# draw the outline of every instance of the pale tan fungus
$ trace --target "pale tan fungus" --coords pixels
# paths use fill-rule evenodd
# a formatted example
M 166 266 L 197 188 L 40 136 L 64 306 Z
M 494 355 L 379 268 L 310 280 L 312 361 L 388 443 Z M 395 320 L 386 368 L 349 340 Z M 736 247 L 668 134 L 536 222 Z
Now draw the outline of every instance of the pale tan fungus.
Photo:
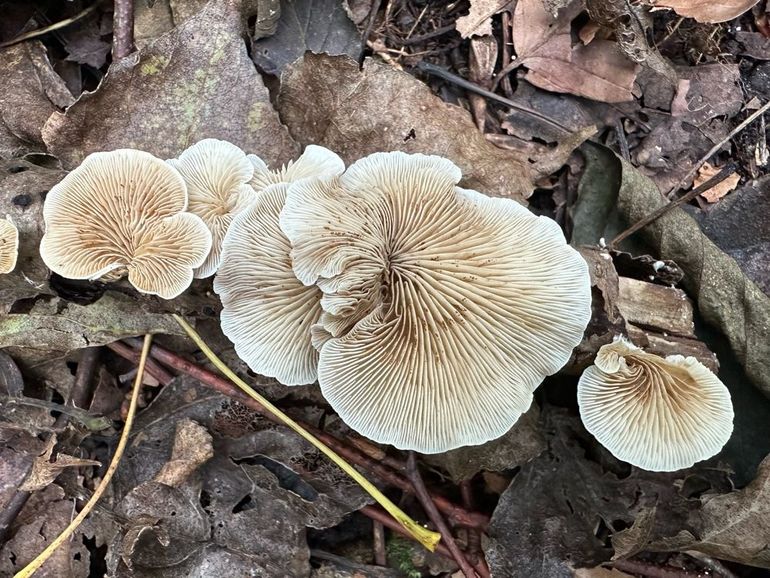
M 689 467 L 718 453 L 730 437 L 733 427 L 733 410 L 729 391 L 714 374 L 694 358 L 675 355 L 664 358 L 645 352 L 628 341 L 621 338 L 599 349 L 594 365 L 585 370 L 578 384 L 578 399 L 581 417 L 587 430 L 617 458 L 644 469 L 654 471 L 673 471 Z
M 278 226 L 279 214 L 284 204 L 288 183 L 267 186 L 248 209 L 235 217 L 223 243 L 222 261 L 214 281 L 214 291 L 220 295 L 223 306 L 220 318 L 223 332 L 233 342 L 237 354 L 256 373 L 275 378 L 284 385 L 297 385 L 313 383 L 317 377 L 318 353 L 312 345 L 310 329 L 319 319 L 321 312 L 320 302 L 321 292 L 316 286 L 304 286 L 294 275 L 289 254 L 291 249 L 289 242 Z
M 220 262 L 222 242 L 234 216 L 247 208 L 256 198 L 256 193 L 250 184 L 254 171 L 252 164 L 241 149 L 229 142 L 215 139 L 204 139 L 185 150 L 178 158 L 166 161 L 180 172 L 186 183 L 189 201 L 188 211 L 200 217 L 206 224 L 212 234 L 212 249 L 205 262 L 195 270 L 195 278 L 205 278 L 215 274 Z
M 296 277 L 307 286 L 315 284 L 323 291 L 323 313 L 311 336 L 320 349 L 318 376 L 323 395 L 351 428 L 376 441 L 426 453 L 438 453 L 461 446 L 480 444 L 504 434 L 530 406 L 535 387 L 566 363 L 590 319 L 591 292 L 587 264 L 568 244 L 555 221 L 536 216 L 513 200 L 491 197 L 457 187 L 461 171 L 446 158 L 398 153 L 375 153 L 354 163 L 341 177 L 298 181 L 290 185 L 279 225 L 293 245 L 291 256 Z
M 204 262 L 211 247 L 211 235 L 201 218 L 185 212 L 187 205 L 186 186 L 180 174 L 165 162 L 146 152 L 129 149 L 120 149 L 116 151 L 92 153 L 47 194 L 44 206 L 45 233 L 40 244 L 40 254 L 46 265 L 61 276 L 72 279 L 88 279 L 113 278 L 127 274 L 129 282 L 139 291 L 169 299 L 177 296 L 189 286 L 193 279 L 193 270 Z
M 313 177 L 317 178 L 339 176 L 345 171 L 345 165 L 341 158 L 333 151 L 317 145 L 308 145 L 301 156 L 295 161 L 291 161 L 280 169 L 271 170 L 265 162 L 258 156 L 251 154 L 247 156 L 254 167 L 254 174 L 250 184 L 259 192 L 272 184 L 294 182 L 304 178 Z
M 6 274 L 12 272 L 16 265 L 18 256 L 19 244 L 19 233 L 17 228 L 12 221 L 9 215 L 5 220 L 0 220 L 0 274 Z

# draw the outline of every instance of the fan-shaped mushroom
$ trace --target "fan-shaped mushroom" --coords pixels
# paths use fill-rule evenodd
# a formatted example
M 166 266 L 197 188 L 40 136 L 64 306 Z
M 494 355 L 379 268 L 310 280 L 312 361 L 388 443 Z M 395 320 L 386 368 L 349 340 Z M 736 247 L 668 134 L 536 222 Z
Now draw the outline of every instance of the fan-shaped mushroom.
M 118 278 L 127 273 L 129 281 L 139 291 L 169 299 L 177 296 L 189 286 L 193 278 L 192 270 L 203 263 L 211 247 L 211 235 L 200 217 L 185 212 L 187 204 L 187 195 L 184 181 L 179 173 L 165 162 L 145 152 L 129 149 L 92 153 L 48 193 L 44 207 L 45 232 L 40 247 L 41 258 L 49 268 L 63 277 L 74 279 Z
M 291 184 L 279 223 L 291 242 L 294 273 L 306 285 L 316 283 L 323 292 L 323 311 L 315 338 L 320 347 L 318 373 L 323 395 L 349 426 L 373 440 L 427 453 L 437 453 L 465 445 L 477 445 L 504 434 L 530 406 L 534 389 L 567 361 L 574 346 L 579 343 L 590 316 L 590 285 L 587 264 L 566 242 L 556 222 L 534 215 L 513 200 L 494 198 L 456 187 L 461 171 L 445 158 L 397 153 L 376 153 L 353 164 L 341 178 L 305 180 Z
M 275 378 L 286 386 L 312 383 L 316 380 L 318 353 L 311 344 L 310 328 L 318 319 L 321 313 L 320 301 L 321 293 L 317 287 L 304 285 L 297 280 L 292 270 L 289 241 L 279 228 L 278 219 L 285 200 L 288 184 L 269 185 L 249 208 L 235 217 L 224 239 L 221 264 L 214 281 L 214 289 L 220 296 L 223 306 L 221 317 L 222 330 L 234 344 L 237 354 L 254 372 Z
M 18 230 L 12 221 L 9 215 L 5 220 L 0 220 L 0 274 L 10 273 L 15 268 L 18 256 L 19 240 L 19 235 Z
M 188 211 L 202 218 L 212 233 L 212 248 L 205 262 L 195 270 L 195 278 L 205 278 L 214 274 L 220 263 L 222 242 L 234 216 L 250 205 L 256 199 L 256 192 L 249 184 L 254 172 L 253 166 L 243 151 L 232 143 L 215 139 L 204 139 L 184 151 L 178 158 L 166 161 L 180 172 L 186 183 L 189 201 Z
M 581 417 L 587 430 L 617 458 L 644 469 L 654 471 L 673 471 L 691 466 L 718 453 L 730 437 L 733 427 L 733 411 L 729 391 L 714 374 L 694 358 L 675 355 L 664 358 L 645 352 L 622 338 L 599 349 L 594 365 L 586 369 L 579 381 L 578 396 Z
M 329 149 L 316 145 L 308 145 L 301 156 L 295 161 L 291 161 L 280 169 L 272 171 L 261 158 L 253 154 L 247 156 L 253 166 L 254 173 L 251 183 L 255 190 L 260 191 L 272 184 L 294 182 L 307 177 L 331 177 L 341 175 L 345 169 L 344 163 L 338 155 Z

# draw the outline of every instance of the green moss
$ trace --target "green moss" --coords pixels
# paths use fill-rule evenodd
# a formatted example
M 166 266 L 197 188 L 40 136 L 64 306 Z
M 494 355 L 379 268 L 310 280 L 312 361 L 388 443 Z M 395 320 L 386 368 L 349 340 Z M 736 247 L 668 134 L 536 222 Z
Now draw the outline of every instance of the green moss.
M 410 543 L 405 539 L 398 537 L 392 537 L 387 544 L 387 552 L 390 565 L 404 573 L 407 578 L 422 578 L 422 572 L 415 567 L 412 558 L 412 548 Z

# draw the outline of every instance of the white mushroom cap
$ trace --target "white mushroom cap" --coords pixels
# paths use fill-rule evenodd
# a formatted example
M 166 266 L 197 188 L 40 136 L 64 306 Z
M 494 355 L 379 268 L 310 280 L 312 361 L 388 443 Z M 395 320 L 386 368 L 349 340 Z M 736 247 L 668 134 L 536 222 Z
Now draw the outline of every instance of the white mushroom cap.
M 313 177 L 331 177 L 341 175 L 345 169 L 344 163 L 338 155 L 329 149 L 316 145 L 308 145 L 301 156 L 295 161 L 291 161 L 285 166 L 277 170 L 271 170 L 261 158 L 253 154 L 247 155 L 254 168 L 254 174 L 250 184 L 258 191 L 262 190 L 272 184 L 294 182 L 304 178 Z
M 578 384 L 578 399 L 581 416 L 586 429 L 617 458 L 644 469 L 654 471 L 673 471 L 689 467 L 718 453 L 730 437 L 733 427 L 733 410 L 729 392 L 723 383 L 708 369 L 694 358 L 675 355 L 664 358 L 645 352 L 622 338 L 599 349 L 594 365 L 585 370 Z
M 286 385 L 310 384 L 316 380 L 318 353 L 312 345 L 310 329 L 319 319 L 321 312 L 320 302 L 321 292 L 317 287 L 304 285 L 295 278 L 291 265 L 289 241 L 278 226 L 278 219 L 286 196 L 287 184 L 270 185 L 258 195 L 257 200 L 246 210 L 235 217 L 224 239 L 221 264 L 214 281 L 214 288 L 222 300 L 221 326 L 224 333 L 234 344 L 236 352 L 254 372 L 271 377 Z
M 590 317 L 590 282 L 586 263 L 566 242 L 556 222 L 536 216 L 512 200 L 495 198 L 455 187 L 462 174 L 453 163 L 440 157 L 397 153 L 376 153 L 353 164 L 341 178 L 304 180 L 291 185 L 279 223 L 291 242 L 294 272 L 305 285 L 316 283 L 323 290 L 321 326 L 312 336 L 321 347 L 318 370 L 319 382 L 324 396 L 349 426 L 373 440 L 426 453 L 439 453 L 461 446 L 480 444 L 504 434 L 531 405 L 533 389 L 567 362 L 572 350 L 580 341 Z
M 44 206 L 45 233 L 40 244 L 41 257 L 49 268 L 63 277 L 74 279 L 97 279 L 106 275 L 127 272 L 129 281 L 139 291 L 169 299 L 177 296 L 189 286 L 193 278 L 192 270 L 203 263 L 211 247 L 211 236 L 201 218 L 185 212 L 187 199 L 185 183 L 179 173 L 163 161 L 146 152 L 128 149 L 91 154 L 48 193 Z
M 18 256 L 19 244 L 19 232 L 9 216 L 4 220 L 0 220 L 0 274 L 10 273 L 15 268 Z
M 256 193 L 249 183 L 255 170 L 243 151 L 232 143 L 215 139 L 204 139 L 184 151 L 178 158 L 167 161 L 171 166 L 177 169 L 184 179 L 187 186 L 189 202 L 188 211 L 202 218 L 212 233 L 212 249 L 205 262 L 195 270 L 195 278 L 205 278 L 214 274 L 220 263 L 222 242 L 234 216 L 250 205 L 256 199 Z

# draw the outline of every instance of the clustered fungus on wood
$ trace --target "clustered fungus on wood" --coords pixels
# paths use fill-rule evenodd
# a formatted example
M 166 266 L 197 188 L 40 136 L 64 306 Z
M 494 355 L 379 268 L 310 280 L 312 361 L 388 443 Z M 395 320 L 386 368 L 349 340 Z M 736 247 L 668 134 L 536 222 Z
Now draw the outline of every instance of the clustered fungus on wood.
M 346 168 L 338 154 L 310 144 L 300 158 L 280 168 L 270 168 L 260 158 L 224 141 L 206 138 L 166 163 L 142 151 L 122 150 L 92 154 L 49 193 L 44 208 L 46 231 L 39 251 L 48 267 L 66 278 L 115 280 L 125 274 L 137 290 L 171 299 L 185 290 L 193 280 L 215 274 L 214 287 L 222 302 L 221 327 L 249 368 L 291 386 L 318 382 L 326 399 L 351 428 L 376 441 L 429 454 L 482 443 L 503 435 L 531 405 L 535 388 L 566 364 L 591 318 L 591 284 L 585 260 L 568 244 L 555 221 L 535 215 L 511 199 L 495 198 L 459 187 L 461 169 L 443 157 L 395 152 L 371 154 Z M 732 432 L 732 408 L 727 388 L 705 367 L 691 358 L 654 356 L 621 339 L 603 347 L 578 384 L 579 410 L 588 430 L 616 456 L 645 469 L 674 471 L 718 453 Z M 6 254 L 18 241 L 0 221 L 0 267 L 10 270 Z

